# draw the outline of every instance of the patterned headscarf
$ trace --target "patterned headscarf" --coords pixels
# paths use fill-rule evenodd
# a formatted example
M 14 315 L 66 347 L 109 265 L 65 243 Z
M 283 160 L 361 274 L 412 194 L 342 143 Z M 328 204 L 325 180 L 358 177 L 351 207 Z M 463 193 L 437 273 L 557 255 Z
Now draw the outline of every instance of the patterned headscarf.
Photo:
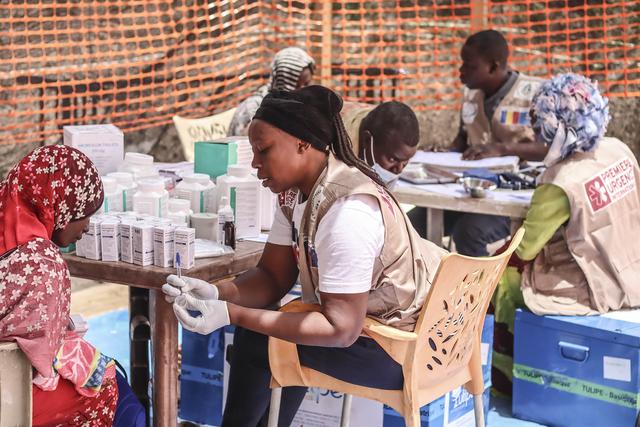
M 289 91 L 296 89 L 299 78 L 305 68 L 309 67 L 313 73 L 316 62 L 302 49 L 295 47 L 288 47 L 277 52 L 272 61 L 271 66 L 272 71 L 270 89 L 284 90 Z
M 96 168 L 86 155 L 76 149 L 61 145 L 38 147 L 19 162 L 9 173 L 5 181 L 0 184 L 0 255 L 37 237 L 51 239 L 54 229 L 64 229 L 70 222 L 84 218 L 96 212 L 102 204 L 104 194 L 101 181 Z
M 608 100 L 599 93 L 596 83 L 580 75 L 569 73 L 559 75 L 544 83 L 533 98 L 531 110 L 533 114 L 532 127 L 538 138 L 549 147 L 549 151 L 544 161 L 548 167 L 576 152 L 588 152 L 594 149 L 606 130 L 609 118 Z

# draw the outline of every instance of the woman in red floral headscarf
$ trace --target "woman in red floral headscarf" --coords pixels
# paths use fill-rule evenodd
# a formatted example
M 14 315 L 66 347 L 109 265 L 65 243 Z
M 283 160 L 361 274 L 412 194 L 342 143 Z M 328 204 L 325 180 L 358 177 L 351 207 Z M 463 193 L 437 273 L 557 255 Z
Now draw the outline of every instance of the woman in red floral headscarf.
M 94 165 L 83 153 L 70 147 L 58 145 L 38 148 L 21 160 L 9 173 L 5 181 L 0 184 L 0 341 L 15 341 L 34 367 L 33 408 L 33 425 L 74 425 L 113 426 L 118 400 L 118 387 L 114 362 L 67 328 L 69 324 L 70 291 L 71 287 L 69 271 L 58 249 L 78 241 L 88 224 L 90 216 L 96 212 L 103 202 L 104 195 L 101 181 Z

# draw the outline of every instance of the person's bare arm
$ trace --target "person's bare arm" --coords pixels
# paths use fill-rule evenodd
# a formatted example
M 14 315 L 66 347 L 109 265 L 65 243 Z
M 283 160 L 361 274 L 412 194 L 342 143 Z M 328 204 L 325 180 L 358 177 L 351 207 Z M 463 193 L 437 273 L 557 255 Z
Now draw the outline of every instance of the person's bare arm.
M 467 139 L 467 135 L 461 123 L 457 134 L 452 143 L 450 147 L 450 151 L 461 152 L 465 152 L 468 147 Z
M 219 299 L 241 306 L 255 308 L 264 308 L 278 301 L 291 289 L 295 282 L 298 274 L 298 269 L 293 255 L 291 246 L 278 245 L 267 243 L 257 266 L 238 276 L 235 280 L 218 285 Z
M 347 347 L 353 344 L 361 332 L 366 314 L 369 292 L 354 294 L 331 294 L 320 292 L 322 303 L 319 312 L 299 313 L 288 313 L 242 307 L 234 304 L 227 304 L 231 323 L 262 334 L 282 339 L 298 344 L 331 347 Z

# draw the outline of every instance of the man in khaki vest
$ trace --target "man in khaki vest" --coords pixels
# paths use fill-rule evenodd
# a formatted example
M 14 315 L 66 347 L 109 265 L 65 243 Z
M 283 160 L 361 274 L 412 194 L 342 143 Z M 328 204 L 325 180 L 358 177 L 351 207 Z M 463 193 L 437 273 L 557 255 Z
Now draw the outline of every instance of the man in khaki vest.
M 461 152 L 464 159 L 475 160 L 487 157 L 514 155 L 524 160 L 543 160 L 547 149 L 544 145 L 536 142 L 529 121 L 529 111 L 531 100 L 542 80 L 537 78 L 525 75 L 509 68 L 508 63 L 509 47 L 502 34 L 494 30 L 484 30 L 469 36 L 461 50 L 460 80 L 465 85 L 459 131 L 451 146 L 451 150 Z M 487 245 L 507 237 L 511 231 L 509 218 L 490 215 L 445 212 L 445 233 L 450 233 L 459 253 L 471 256 L 488 256 Z M 423 209 L 414 209 L 408 214 L 415 228 L 424 236 L 426 218 Z
M 375 106 L 369 104 L 350 102 L 345 102 L 341 115 L 355 154 L 373 168 L 391 190 L 399 178 L 400 174 L 404 169 L 416 152 L 420 138 L 420 132 L 418 120 L 412 109 L 406 104 L 396 101 L 388 101 Z
M 543 79 L 525 75 L 509 68 L 508 64 L 509 48 L 507 42 L 500 32 L 493 30 L 484 30 L 470 36 L 466 41 L 461 51 L 462 64 L 459 69 L 461 82 L 465 85 L 461 115 L 460 129 L 452 145 L 452 149 L 463 153 L 463 158 L 471 160 L 494 156 L 515 155 L 524 160 L 542 160 L 546 152 L 546 146 L 535 142 L 529 120 L 530 103 Z
M 540 178 L 524 223 L 525 237 L 517 249 L 499 285 L 494 298 L 496 326 L 494 344 L 494 366 L 499 372 L 493 377 L 494 385 L 511 376 L 512 358 L 506 350 L 511 348 L 515 308 L 525 305 L 537 314 L 587 315 L 640 306 L 640 288 L 636 284 L 640 271 L 640 254 L 636 246 L 640 238 L 640 170 L 636 159 L 628 147 L 618 139 L 603 137 L 609 118 L 607 100 L 598 93 L 597 86 L 584 77 L 573 74 L 558 75 L 542 85 L 532 104 L 533 128 L 537 138 L 550 147 L 544 161 L 548 168 Z

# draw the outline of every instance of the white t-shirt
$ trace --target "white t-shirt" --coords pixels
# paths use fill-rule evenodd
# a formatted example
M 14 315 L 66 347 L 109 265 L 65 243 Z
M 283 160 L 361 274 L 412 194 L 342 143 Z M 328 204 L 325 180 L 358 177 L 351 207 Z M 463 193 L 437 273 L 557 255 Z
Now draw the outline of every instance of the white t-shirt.
M 380 255 L 384 241 L 384 224 L 377 199 L 370 195 L 360 194 L 337 199 L 319 223 L 315 238 L 315 248 L 318 264 L 319 288 L 320 292 L 345 294 L 366 292 L 370 290 L 375 259 Z M 292 246 L 292 227 L 280 209 L 277 210 L 268 240 L 270 244 Z M 299 228 L 304 210 L 307 202 L 296 204 L 293 214 L 294 227 Z M 300 256 L 304 256 L 304 248 L 300 248 Z

